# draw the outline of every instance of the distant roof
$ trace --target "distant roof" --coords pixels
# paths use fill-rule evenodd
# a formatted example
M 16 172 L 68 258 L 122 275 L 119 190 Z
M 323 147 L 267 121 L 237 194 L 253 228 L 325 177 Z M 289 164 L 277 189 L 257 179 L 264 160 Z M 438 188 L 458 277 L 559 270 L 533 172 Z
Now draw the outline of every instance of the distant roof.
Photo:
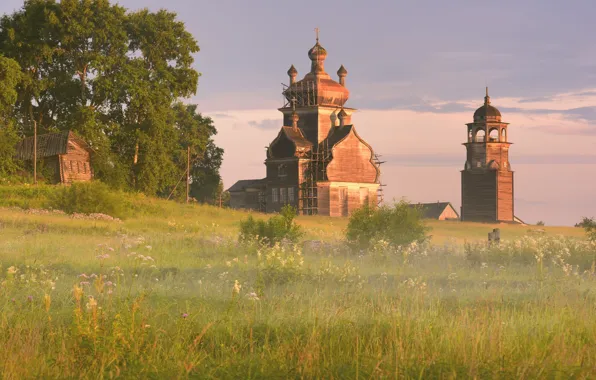
M 239 192 L 243 191 L 247 188 L 256 187 L 260 187 L 263 183 L 264 185 L 264 179 L 251 179 L 247 180 L 239 180 L 226 191 L 231 192 Z
M 423 218 L 430 219 L 438 219 L 447 207 L 451 207 L 459 218 L 459 214 L 452 205 L 448 202 L 436 202 L 434 203 L 426 203 L 410 204 L 410 207 L 420 207 L 422 214 Z
M 92 150 L 87 143 L 72 132 L 68 130 L 55 133 L 42 134 L 37 136 L 37 154 L 38 158 L 50 157 L 67 153 L 68 144 L 69 140 L 74 142 L 81 146 L 81 147 L 90 151 Z M 21 140 L 16 146 L 16 151 L 15 158 L 22 160 L 33 160 L 34 142 L 34 136 Z

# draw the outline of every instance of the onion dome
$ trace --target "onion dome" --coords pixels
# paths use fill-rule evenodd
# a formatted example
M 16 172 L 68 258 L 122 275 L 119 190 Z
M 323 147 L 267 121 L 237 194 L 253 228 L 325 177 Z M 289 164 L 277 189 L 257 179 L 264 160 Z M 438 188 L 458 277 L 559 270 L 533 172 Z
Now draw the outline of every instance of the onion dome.
M 348 73 L 344 66 L 342 65 L 341 65 L 337 72 L 337 75 L 340 77 L 345 77 Z
M 342 107 L 349 97 L 349 90 L 341 84 L 332 79 L 325 71 L 324 66 L 324 61 L 327 55 L 326 50 L 322 47 L 317 39 L 316 45 L 310 49 L 308 54 L 311 61 L 311 71 L 305 75 L 303 79 L 296 81 L 290 80 L 290 86 L 282 93 L 289 103 L 295 98 L 298 99 L 298 106 L 302 107 L 307 106 L 325 106 Z M 339 68 L 342 72 L 347 70 Z
M 490 98 L 488 94 L 488 86 L 486 89 L 486 95 L 484 99 L 485 100 L 484 105 L 480 107 L 475 111 L 474 116 L 474 122 L 490 121 L 494 121 L 501 122 L 501 114 L 499 110 L 495 107 L 491 105 Z
M 327 51 L 322 47 L 318 41 L 317 41 L 315 45 L 309 50 L 308 55 L 312 62 L 313 61 L 318 61 L 325 60 L 327 56 Z
M 288 69 L 287 74 L 291 77 L 296 76 L 298 73 L 297 69 L 293 66 L 295 65 L 290 65 L 292 66 Z

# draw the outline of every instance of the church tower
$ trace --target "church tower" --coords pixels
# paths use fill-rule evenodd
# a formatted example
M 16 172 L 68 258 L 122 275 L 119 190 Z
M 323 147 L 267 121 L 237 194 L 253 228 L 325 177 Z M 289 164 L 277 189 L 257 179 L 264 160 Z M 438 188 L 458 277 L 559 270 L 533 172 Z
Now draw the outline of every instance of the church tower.
M 463 144 L 468 152 L 464 170 L 462 172 L 462 202 L 461 217 L 462 221 L 491 222 L 514 222 L 514 206 L 513 173 L 509 160 L 509 148 L 511 144 L 508 140 L 508 123 L 503 122 L 500 111 L 491 104 L 487 89 L 483 105 L 475 111 L 472 123 L 467 123 L 467 142 Z

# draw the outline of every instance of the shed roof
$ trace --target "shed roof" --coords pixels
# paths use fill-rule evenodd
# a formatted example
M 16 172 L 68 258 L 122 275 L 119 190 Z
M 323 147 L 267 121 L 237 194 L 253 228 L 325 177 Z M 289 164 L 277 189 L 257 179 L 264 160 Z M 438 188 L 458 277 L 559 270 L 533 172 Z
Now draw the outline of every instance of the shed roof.
M 226 191 L 231 192 L 239 192 L 243 191 L 248 188 L 256 188 L 260 187 L 265 184 L 264 183 L 264 179 L 251 179 L 247 180 L 239 180 Z
M 37 136 L 37 157 L 40 158 L 55 156 L 67 153 L 68 145 L 68 141 L 73 141 L 85 149 L 92 151 L 92 150 L 86 142 L 69 130 L 54 133 L 42 134 Z M 34 137 L 30 136 L 20 141 L 16 146 L 16 151 L 15 158 L 22 160 L 33 160 L 34 142 Z
M 418 207 L 421 209 L 423 218 L 432 219 L 438 219 L 443 212 L 444 212 L 446 208 L 451 207 L 459 218 L 459 214 L 451 204 L 450 202 L 436 202 L 434 203 L 426 203 L 410 204 L 410 207 Z

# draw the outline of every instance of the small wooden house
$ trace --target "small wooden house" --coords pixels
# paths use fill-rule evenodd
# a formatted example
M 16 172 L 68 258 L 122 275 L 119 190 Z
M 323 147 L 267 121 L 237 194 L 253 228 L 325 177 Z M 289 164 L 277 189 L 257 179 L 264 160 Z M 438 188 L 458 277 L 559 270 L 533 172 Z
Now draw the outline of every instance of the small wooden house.
M 409 206 L 420 208 L 422 215 L 423 219 L 448 220 L 459 220 L 459 215 L 455 209 L 450 202 L 438 202 L 434 203 L 424 203 L 412 204 Z
M 37 161 L 43 163 L 44 167 L 50 170 L 52 174 L 51 183 L 57 183 L 68 184 L 77 181 L 90 181 L 93 177 L 93 173 L 90 161 L 92 150 L 87 143 L 72 132 L 67 130 L 62 132 L 43 134 L 37 136 Z M 16 147 L 16 158 L 25 161 L 32 161 L 34 157 L 34 137 L 28 137 L 19 142 Z

